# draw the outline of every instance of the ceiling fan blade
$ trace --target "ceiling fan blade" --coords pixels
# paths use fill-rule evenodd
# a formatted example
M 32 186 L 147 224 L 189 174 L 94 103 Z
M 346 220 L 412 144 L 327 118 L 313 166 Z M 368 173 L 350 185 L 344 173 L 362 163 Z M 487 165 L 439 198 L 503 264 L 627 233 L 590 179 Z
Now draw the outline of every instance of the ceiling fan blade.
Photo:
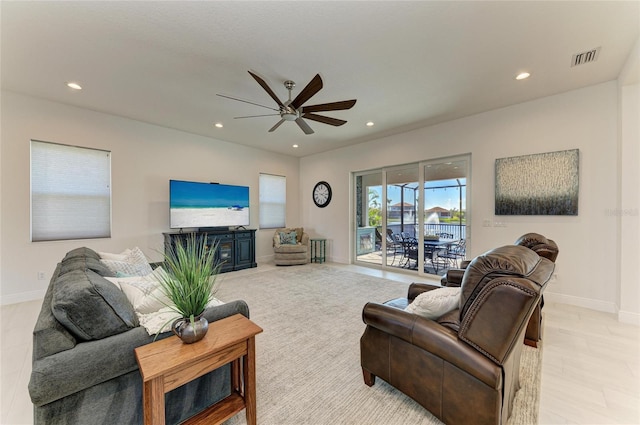
M 344 110 L 349 109 L 355 105 L 357 99 L 351 99 L 353 100 L 348 100 L 328 103 L 308 106 L 303 106 L 303 112 L 320 112 L 325 111 Z
M 307 85 L 296 97 L 291 103 L 290 105 L 297 109 L 318 92 L 323 87 L 323 83 L 321 78 L 319 74 L 316 75 Z
M 304 113 L 303 118 L 308 119 L 327 124 L 335 126 L 340 126 L 346 123 L 347 121 L 339 119 L 328 117 L 310 113 Z
M 261 114 L 261 115 L 243 116 L 238 117 L 234 117 L 234 119 L 241 119 L 248 118 L 263 117 L 278 116 L 281 114 Z
M 313 134 L 314 132 L 308 124 L 301 118 L 297 118 L 295 121 L 298 125 L 303 131 L 306 135 Z
M 242 102 L 247 103 L 258 106 L 270 109 L 275 111 L 279 111 L 279 109 L 259 104 L 254 102 L 243 100 L 241 99 L 228 96 L 227 95 L 217 94 L 217 96 L 218 96 Z
M 278 105 L 282 107 L 284 106 L 283 104 L 263 79 L 258 76 L 250 71 L 248 71 L 249 73 L 260 85 L 270 96 Z
M 280 121 L 275 124 L 272 128 L 268 130 L 268 132 L 272 132 L 276 130 L 276 129 L 286 120 L 282 119 Z

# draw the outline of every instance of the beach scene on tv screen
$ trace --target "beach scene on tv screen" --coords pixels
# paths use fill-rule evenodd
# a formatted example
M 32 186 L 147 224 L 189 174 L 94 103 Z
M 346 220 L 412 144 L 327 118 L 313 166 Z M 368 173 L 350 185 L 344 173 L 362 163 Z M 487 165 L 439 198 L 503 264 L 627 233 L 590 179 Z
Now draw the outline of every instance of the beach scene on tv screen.
M 170 218 L 172 228 L 234 226 L 249 225 L 250 210 L 249 205 L 249 187 L 187 182 L 171 181 Z

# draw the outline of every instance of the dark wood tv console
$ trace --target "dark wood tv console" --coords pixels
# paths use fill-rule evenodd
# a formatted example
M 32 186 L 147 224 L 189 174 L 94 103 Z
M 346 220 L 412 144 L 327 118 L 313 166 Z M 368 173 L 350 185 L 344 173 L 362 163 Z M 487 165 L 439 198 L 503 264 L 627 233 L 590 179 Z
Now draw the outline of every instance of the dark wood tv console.
M 193 232 L 170 232 L 164 233 L 165 253 L 169 247 L 173 247 L 177 242 L 195 232 L 198 238 L 202 237 L 206 238 L 208 246 L 213 246 L 217 241 L 218 247 L 215 259 L 222 262 L 221 272 L 226 272 L 256 267 L 258 266 L 255 260 L 255 229 L 237 230 L 204 230 Z

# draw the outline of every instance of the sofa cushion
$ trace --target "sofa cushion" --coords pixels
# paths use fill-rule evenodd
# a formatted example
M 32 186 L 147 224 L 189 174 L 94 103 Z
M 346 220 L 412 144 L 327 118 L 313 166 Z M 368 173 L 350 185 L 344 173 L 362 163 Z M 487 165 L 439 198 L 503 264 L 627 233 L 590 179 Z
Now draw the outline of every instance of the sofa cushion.
M 302 227 L 298 227 L 300 228 L 296 228 L 292 229 L 296 232 L 296 235 L 297 243 L 301 243 L 304 232 L 304 228 Z
M 116 275 L 104 264 L 98 259 L 87 256 L 71 256 L 73 257 L 66 258 L 62 261 L 59 274 L 63 275 L 72 271 L 77 271 L 90 270 L 101 276 L 111 277 Z
M 44 298 L 33 332 L 33 359 L 37 360 L 48 356 L 54 354 L 74 348 L 76 344 L 76 339 L 70 334 L 66 328 L 59 323 L 53 314 L 51 307 L 53 294 L 53 283 L 58 276 L 61 265 L 58 263 L 46 292 Z
M 289 245 L 283 244 L 278 247 L 274 247 L 274 253 L 279 254 L 306 253 L 308 249 L 307 250 L 307 245 L 300 245 L 302 244 Z
M 58 277 L 54 283 L 53 294 L 51 305 L 52 311 L 57 320 L 71 333 L 77 338 L 85 341 L 99 339 L 123 332 L 138 325 L 138 321 L 133 307 L 123 292 L 110 282 L 91 270 L 73 270 Z
M 92 258 L 97 260 L 101 259 L 98 253 L 91 249 L 86 247 L 77 248 L 72 250 L 67 253 L 63 259 L 63 261 L 69 259 L 81 257 L 82 258 Z
M 434 320 L 449 312 L 458 308 L 460 300 L 461 287 L 445 287 L 423 292 L 417 296 L 414 301 L 405 308 L 406 311 Z

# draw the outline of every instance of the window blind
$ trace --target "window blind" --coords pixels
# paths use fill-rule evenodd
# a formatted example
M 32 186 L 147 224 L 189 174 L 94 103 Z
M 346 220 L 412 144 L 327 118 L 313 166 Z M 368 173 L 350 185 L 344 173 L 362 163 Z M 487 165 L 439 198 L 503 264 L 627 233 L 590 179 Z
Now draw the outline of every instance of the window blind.
M 286 209 L 286 177 L 261 173 L 259 176 L 259 203 L 260 207 L 259 214 L 259 224 L 260 228 L 276 228 L 285 227 Z
M 111 215 L 111 153 L 107 151 L 32 140 L 31 145 L 31 241 L 45 241 L 110 237 Z

